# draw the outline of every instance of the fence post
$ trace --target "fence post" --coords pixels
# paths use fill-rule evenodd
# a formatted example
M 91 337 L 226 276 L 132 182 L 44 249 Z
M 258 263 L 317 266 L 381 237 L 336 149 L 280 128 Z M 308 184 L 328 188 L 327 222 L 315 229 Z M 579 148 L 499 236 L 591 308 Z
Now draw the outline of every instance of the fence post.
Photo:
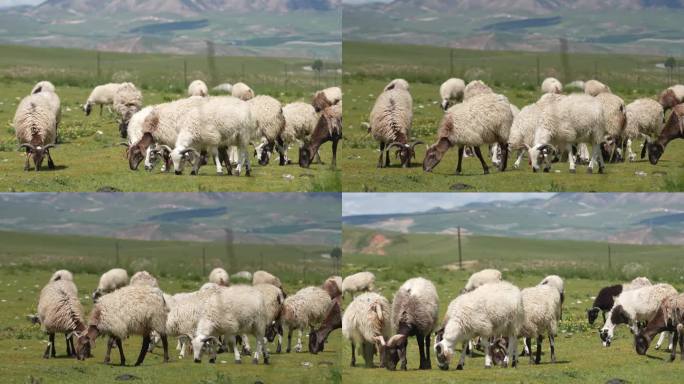
M 450 49 L 450 77 L 453 77 L 454 75 L 454 48 Z
M 98 83 L 101 79 L 101 52 L 98 51 L 96 57 L 96 65 L 97 77 Z
M 541 72 L 540 63 L 540 57 L 541 56 L 537 55 L 536 60 L 536 64 L 537 82 L 537 86 L 540 86 L 541 84 L 541 75 L 540 70 Z
M 187 69 L 187 60 L 184 59 L 183 64 L 184 62 L 184 87 L 186 90 L 188 86 Z
M 612 262 L 611 247 L 612 246 L 608 245 L 608 266 L 609 270 L 612 270 Z
M 459 270 L 461 270 L 463 269 L 462 260 L 462 256 L 461 237 L 461 228 L 459 225 L 458 230 L 458 250 L 459 266 Z
M 206 247 L 203 246 L 202 249 L 202 276 L 207 276 L 206 269 Z
M 119 245 L 119 241 L 117 240 L 115 243 L 115 255 L 116 267 L 120 267 L 121 266 L 120 261 L 120 254 L 119 249 L 120 249 Z

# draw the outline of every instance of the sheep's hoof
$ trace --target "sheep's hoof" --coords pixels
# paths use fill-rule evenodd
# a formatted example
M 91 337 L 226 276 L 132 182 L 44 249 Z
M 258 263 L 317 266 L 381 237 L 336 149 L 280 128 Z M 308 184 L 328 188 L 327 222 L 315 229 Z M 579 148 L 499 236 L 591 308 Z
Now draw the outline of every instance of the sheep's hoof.
M 485 369 L 490 369 L 493 367 L 490 365 L 485 365 Z
M 600 174 L 604 174 L 604 167 L 599 167 L 598 173 Z
M 550 172 L 550 168 L 544 168 L 543 171 L 543 173 L 548 173 Z
M 258 363 L 258 358 L 253 358 L 252 361 L 253 364 L 257 365 Z
M 182 175 L 182 172 L 177 170 L 173 172 L 176 174 L 174 175 Z
M 223 174 L 223 173 L 221 170 L 220 172 L 218 171 L 216 172 L 217 176 L 222 176 Z
M 240 364 L 243 362 L 240 360 L 235 360 L 235 364 Z
M 297 346 L 296 348 L 295 346 L 295 352 L 298 353 L 302 352 L 302 348 L 301 346 Z
M 484 176 L 485 175 L 489 174 L 489 169 L 484 169 L 483 174 L 484 172 Z
M 194 359 L 194 362 L 197 363 L 201 363 L 201 360 L 199 359 Z
M 279 344 L 276 349 L 276 353 L 279 353 L 280 354 L 282 350 L 281 346 Z
M 570 168 L 569 173 L 574 174 L 576 173 L 576 169 L 571 169 Z
M 593 169 L 591 168 L 587 168 L 587 173 L 589 174 L 593 174 Z
M 216 363 L 215 362 L 215 359 L 213 358 L 211 359 L 209 359 L 209 363 L 212 364 Z
M 458 366 L 457 364 L 456 370 L 462 370 L 464 369 L 463 365 L 459 364 Z M 449 367 L 445 368 L 448 369 L 448 368 Z
M 537 169 L 533 167 L 532 169 L 533 173 L 537 173 L 538 169 Z
M 105 358 L 103 362 L 104 364 L 108 364 L 110 363 L 110 359 L 109 358 Z M 43 357 L 48 358 L 47 354 L 46 356 Z
M 191 177 L 192 176 L 196 176 L 197 175 L 197 171 L 193 170 L 190 172 Z

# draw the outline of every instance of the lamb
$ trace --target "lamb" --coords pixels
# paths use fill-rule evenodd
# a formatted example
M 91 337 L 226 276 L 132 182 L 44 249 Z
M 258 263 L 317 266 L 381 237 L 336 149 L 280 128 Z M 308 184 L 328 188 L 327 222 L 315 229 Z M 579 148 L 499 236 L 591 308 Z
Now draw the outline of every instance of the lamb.
M 545 79 L 542 83 L 541 87 L 542 93 L 547 94 L 549 93 L 554 94 L 561 94 L 563 91 L 563 86 L 561 82 L 555 78 L 551 77 Z
M 661 93 L 659 97 L 659 102 L 666 111 L 684 102 L 684 85 L 677 84 L 668 88 Z
M 324 281 L 322 288 L 329 294 L 331 299 L 334 299 L 342 295 L 342 278 L 339 276 L 331 276 Z
M 281 353 L 283 330 L 281 322 L 281 314 L 285 298 L 283 291 L 279 288 L 270 284 L 258 284 L 253 286 L 262 294 L 266 310 L 266 317 L 267 323 L 265 331 L 265 337 L 268 342 L 274 342 L 276 335 L 278 339 L 276 350 L 276 353 Z M 247 341 L 245 337 L 243 337 L 243 342 Z M 249 350 L 249 346 L 245 345 L 246 349 Z
M 627 324 L 631 327 L 634 334 L 638 334 L 638 322 L 651 321 L 655 316 L 663 299 L 677 294 L 677 292 L 670 284 L 656 284 L 651 286 L 647 286 L 621 293 L 615 300 L 615 304 L 608 314 L 607 319 L 600 331 L 600 337 L 606 347 L 610 346 L 613 336 L 615 327 L 620 324 Z
M 120 83 L 109 83 L 102 85 L 96 86 L 92 91 L 83 107 L 86 116 L 89 116 L 92 110 L 93 105 L 100 105 L 100 117 L 102 114 L 102 110 L 104 105 L 112 105 L 114 101 L 115 94 L 121 85 Z
M 129 279 L 127 271 L 123 269 L 119 268 L 114 268 L 104 273 L 100 278 L 98 286 L 92 295 L 93 301 L 96 302 L 103 295 L 113 291 L 122 287 L 128 285 Z
M 326 291 L 318 287 L 307 287 L 301 289 L 295 294 L 287 297 L 284 302 L 281 316 L 283 324 L 288 327 L 288 342 L 286 352 L 291 352 L 291 344 L 292 334 L 294 330 L 298 330 L 299 334 L 295 348 L 296 352 L 302 352 L 302 330 L 307 328 L 312 332 L 314 327 L 322 323 L 332 302 L 331 298 Z
M 355 292 L 373 291 L 375 282 L 375 275 L 370 272 L 365 271 L 350 275 L 343 279 L 342 286 L 342 292 L 343 298 L 346 293 L 350 293 L 353 299 Z
M 237 336 L 243 334 L 252 334 L 256 340 L 257 349 L 253 356 L 253 363 L 257 364 L 261 353 L 264 365 L 269 363 L 269 352 L 263 348 L 263 342 L 267 320 L 266 308 L 263 297 L 259 290 L 253 287 L 244 285 L 234 285 L 229 287 L 221 289 L 210 298 L 197 326 L 196 332 L 192 342 L 194 361 L 200 363 L 205 344 L 211 341 L 217 341 L 219 336 L 223 335 L 226 340 L 232 340 Z M 240 364 L 241 360 L 240 353 L 235 342 L 233 346 L 235 362 Z M 212 349 L 209 362 L 215 364 L 216 354 L 215 349 Z
M 668 143 L 673 140 L 679 138 L 684 138 L 684 105 L 679 104 L 674 107 L 663 129 L 657 139 L 647 145 L 648 151 L 649 161 L 652 165 L 656 165 L 664 152 Z
M 279 278 L 273 275 L 268 272 L 259 270 L 255 272 L 252 276 L 252 285 L 263 284 L 270 284 L 282 289 L 282 284 Z
M 249 86 L 242 82 L 238 82 L 232 86 L 231 91 L 232 96 L 245 101 L 249 100 L 255 97 L 255 93 Z
M 641 158 L 644 158 L 649 143 L 655 140 L 662 131 L 664 119 L 664 110 L 661 104 L 652 99 L 646 98 L 642 98 L 634 101 L 626 106 L 626 116 L 625 135 L 627 139 L 627 148 L 629 161 L 636 161 L 636 155 L 632 149 L 632 140 L 641 137 L 645 138 L 641 153 Z
M 73 275 L 70 271 L 66 270 L 59 270 L 55 272 L 54 272 L 49 281 L 55 281 L 62 280 L 73 281 Z
M 164 352 L 164 362 L 168 362 L 168 344 L 166 334 L 166 324 L 168 308 L 165 302 L 162 291 L 155 287 L 129 285 L 101 297 L 92 310 L 87 331 L 79 334 L 76 346 L 76 353 L 79 360 L 83 360 L 90 355 L 90 351 L 98 335 L 103 334 L 109 335 L 108 348 L 104 361 L 106 365 L 110 360 L 110 351 L 114 341 L 119 351 L 121 367 L 125 365 L 125 357 L 122 344 L 122 340 L 133 334 L 142 335 L 143 339 L 141 351 L 135 364 L 137 366 L 143 362 L 151 341 L 150 332 L 154 331 L 159 334 L 162 340 Z
M 264 166 L 268 164 L 270 155 L 275 148 L 280 154 L 280 165 L 286 165 L 286 155 L 282 139 L 282 135 L 285 128 L 285 119 L 281 103 L 272 97 L 264 95 L 259 95 L 247 101 L 250 107 L 252 115 L 256 121 L 257 128 L 253 138 L 260 141 L 255 145 L 256 153 L 260 165 Z
M 610 311 L 613 307 L 615 298 L 619 296 L 621 293 L 646 286 L 652 285 L 650 281 L 644 277 L 637 277 L 629 283 L 614 285 L 602 288 L 597 295 L 591 308 L 587 310 L 588 321 L 590 325 L 593 325 L 598 316 L 599 312 L 601 312 L 603 317 L 603 321 L 606 322 L 606 312 Z
M 113 108 L 119 117 L 119 130 L 122 138 L 126 138 L 128 125 L 133 115 L 142 109 L 143 101 L 142 93 L 131 83 L 122 83 L 115 92 L 113 100 Z
M 401 79 L 395 79 L 386 86 L 384 91 L 378 96 L 370 114 L 370 132 L 373 138 L 380 143 L 380 155 L 377 166 L 378 168 L 389 167 L 390 163 L 390 157 L 389 152 L 393 147 L 397 147 L 397 153 L 400 158 L 402 168 L 411 166 L 411 158 L 415 157 L 414 147 L 422 142 L 417 141 L 409 143 L 413 117 L 412 106 L 412 98 L 408 88 L 408 83 Z M 385 159 L 383 164 L 383 154 Z
M 459 370 L 463 369 L 467 342 L 476 336 L 480 336 L 485 350 L 485 367 L 491 367 L 492 363 L 489 341 L 491 337 L 501 336 L 508 339 L 508 357 L 502 362 L 505 367 L 509 361 L 514 368 L 517 364 L 517 338 L 525 318 L 524 306 L 521 292 L 516 286 L 504 281 L 482 285 L 473 291 L 460 295 L 450 303 L 445 316 L 445 323 L 442 341 L 438 339 L 434 347 L 440 369 L 448 370 L 450 361 L 454 353 L 454 347 L 458 342 L 463 344 L 462 352 L 457 368 Z
M 390 370 L 395 370 L 397 364 L 401 359 L 401 370 L 407 370 L 407 355 L 408 337 L 415 336 L 418 344 L 420 357 L 419 369 L 431 369 L 430 352 L 430 335 L 433 331 L 437 322 L 439 306 L 439 300 L 436 289 L 433 283 L 426 279 L 419 277 L 407 280 L 395 294 L 392 304 L 392 314 L 391 319 L 392 327 L 396 334 L 389 339 L 384 346 L 385 350 L 385 367 Z
M 444 111 L 448 110 L 451 105 L 450 102 L 455 102 L 457 103 L 463 101 L 464 93 L 466 87 L 465 83 L 462 79 L 456 78 L 450 78 L 440 85 L 439 93 L 441 98 L 441 106 Z
M 73 356 L 75 352 L 72 336 L 74 333 L 83 332 L 86 328 L 83 318 L 83 309 L 78 298 L 77 289 L 72 280 L 60 278 L 56 280 L 51 279 L 48 283 L 41 291 L 38 302 L 37 317 L 43 331 L 49 335 L 49 341 L 43 356 L 45 358 L 56 357 L 55 340 L 55 333 L 65 333 L 66 351 L 67 356 Z
M 60 100 L 56 93 L 47 91 L 43 91 L 26 96 L 22 99 L 17 108 L 12 125 L 14 127 L 17 140 L 20 144 L 19 149 L 26 148 L 25 172 L 29 170 L 29 159 L 33 160 L 36 172 L 40 170 L 44 157 L 47 156 L 49 169 L 56 169 L 49 150 L 54 147 L 57 135 L 57 129 L 61 119 Z
M 33 94 L 43 92 L 51 92 L 55 93 L 56 92 L 55 87 L 51 82 L 47 81 L 40 81 L 33 87 L 30 93 Z
M 338 142 L 342 137 L 342 102 L 331 107 L 327 108 L 321 113 L 315 128 L 311 134 L 308 145 L 301 147 L 299 153 L 299 165 L 304 168 L 308 168 L 315 156 L 318 152 L 321 145 L 328 141 L 332 141 L 332 160 L 331 165 L 333 169 L 336 167 L 336 159 Z
M 502 281 L 502 275 L 500 271 L 495 269 L 483 269 L 483 270 L 473 273 L 469 278 L 464 288 L 460 293 L 466 293 L 472 291 L 481 286 L 488 283 L 493 283 L 497 282 Z
M 342 91 L 340 87 L 330 87 L 323 90 L 316 92 L 313 99 L 311 105 L 315 109 L 316 114 L 328 108 L 341 102 L 342 100 Z
M 561 317 L 561 312 L 562 300 L 560 292 L 554 285 L 543 283 L 537 286 L 523 289 L 521 293 L 524 311 L 524 319 L 519 335 L 525 338 L 525 345 L 530 350 L 529 357 L 531 363 L 539 364 L 541 360 L 541 344 L 544 335 L 548 335 L 552 363 L 556 363 L 555 346 L 555 337 L 558 331 L 558 323 Z M 531 349 L 531 339 L 536 337 L 537 343 L 536 355 L 533 360 Z
M 390 305 L 387 299 L 377 293 L 371 292 L 367 292 L 357 297 L 352 301 L 344 312 L 342 319 L 342 333 L 345 339 L 350 340 L 352 349 L 351 364 L 353 368 L 356 364 L 356 347 L 360 347 L 367 367 L 373 367 L 373 356 L 376 349 L 380 354 L 381 367 L 383 367 L 385 359 L 383 355 L 383 350 L 382 346 L 391 335 Z
M 494 91 L 487 85 L 483 82 L 479 80 L 470 81 L 466 86 L 464 90 L 464 102 L 474 97 L 486 94 L 494 94 Z
M 485 175 L 489 173 L 489 169 L 483 157 L 479 147 L 483 145 L 498 143 L 501 153 L 501 162 L 498 167 L 500 171 L 505 171 L 507 165 L 509 132 L 513 121 L 513 115 L 508 99 L 504 96 L 491 93 L 485 93 L 472 97 L 468 97 L 468 89 L 466 89 L 466 95 L 464 103 L 452 106 L 446 113 L 440 123 L 437 134 L 437 142 L 428 148 L 423 164 L 423 170 L 430 173 L 439 163 L 447 151 L 454 146 L 458 146 L 458 162 L 455 174 L 460 174 L 464 148 L 468 146 L 474 147 L 475 153 L 480 161 Z
M 188 87 L 188 96 L 191 97 L 196 96 L 201 97 L 205 97 L 209 95 L 208 88 L 206 84 L 201 80 L 194 80 Z
M 682 321 L 681 314 L 684 314 L 684 293 L 677 295 L 664 298 L 655 316 L 639 333 L 635 334 L 635 346 L 636 352 L 640 355 L 645 355 L 654 336 L 658 333 L 662 332 L 661 337 L 668 332 L 672 332 L 673 336 L 670 345 L 671 357 L 670 361 L 674 360 L 676 352 L 676 343 L 679 338 L 680 350 L 682 354 L 682 360 L 684 360 L 684 349 L 682 345 L 681 332 L 678 332 L 677 325 Z
M 146 271 L 139 271 L 134 274 L 131 278 L 129 284 L 133 286 L 146 286 L 158 288 L 159 287 L 157 279 L 148 272 Z
M 222 268 L 214 268 L 210 273 L 208 278 L 209 282 L 214 283 L 221 286 L 228 286 L 229 284 L 229 276 L 227 272 Z
M 611 93 L 610 87 L 596 80 L 589 80 L 584 83 L 584 93 L 591 96 L 596 96 L 602 93 Z

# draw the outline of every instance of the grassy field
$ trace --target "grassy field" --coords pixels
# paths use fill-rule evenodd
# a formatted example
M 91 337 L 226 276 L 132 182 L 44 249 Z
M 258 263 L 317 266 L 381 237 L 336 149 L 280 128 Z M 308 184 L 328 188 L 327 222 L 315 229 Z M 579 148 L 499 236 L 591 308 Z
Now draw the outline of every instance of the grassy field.
M 309 170 L 293 164 L 282 167 L 273 164 L 263 167 L 254 162 L 252 177 L 218 177 L 211 167 L 203 168 L 198 177 L 163 174 L 156 170 L 150 174 L 142 170 L 135 172 L 129 170 L 124 148 L 118 145 L 121 141 L 115 116 L 106 110 L 101 117 L 96 107 L 90 117 L 85 117 L 81 107 L 95 84 L 113 81 L 132 81 L 142 89 L 146 106 L 171 101 L 185 96 L 185 80 L 183 62 L 188 64 L 187 80 L 202 79 L 209 83 L 244 81 L 252 86 L 256 93 L 273 95 L 283 103 L 298 101 L 309 101 L 314 90 L 337 83 L 337 76 L 329 75 L 318 78 L 311 72 L 304 71 L 302 67 L 310 64 L 306 59 L 292 59 L 237 57 L 216 57 L 215 62 L 216 72 L 209 71 L 206 57 L 153 54 L 133 54 L 103 53 L 99 77 L 96 65 L 96 52 L 67 49 L 0 46 L 0 191 L 95 191 L 106 188 L 127 192 L 138 191 L 182 191 L 186 192 L 209 191 L 337 191 L 341 190 L 340 171 L 330 169 L 331 148 L 325 144 L 321 150 L 325 165 L 314 164 Z M 34 83 L 46 78 L 55 83 L 62 104 L 62 121 L 58 131 L 58 147 L 52 151 L 57 170 L 37 172 L 23 172 L 24 156 L 16 150 L 17 144 L 11 122 L 20 99 L 28 94 Z M 296 148 L 289 150 L 289 156 L 296 164 L 298 154 Z
M 421 166 L 425 153 L 425 146 L 416 146 L 416 156 L 411 169 L 399 168 L 395 159 L 391 168 L 377 169 L 378 145 L 361 125 L 369 120 L 369 114 L 378 94 L 391 79 L 401 77 L 410 82 L 414 111 L 412 136 L 430 145 L 435 141 L 437 128 L 443 113 L 439 105 L 439 85 L 451 75 L 467 80 L 482 79 L 520 108 L 537 100 L 539 96 L 537 81 L 550 75 L 564 79 L 565 73 L 572 80 L 596 77 L 610 85 L 613 91 L 628 103 L 640 97 L 655 97 L 666 85 L 664 70 L 655 67 L 664 59 L 660 57 L 627 55 L 571 54 L 568 58 L 568 67 L 572 71 L 564 71 L 559 54 L 494 51 L 454 50 L 453 71 L 450 59 L 450 49 L 436 47 L 345 42 L 343 46 L 345 107 L 345 136 L 341 166 L 345 171 L 343 177 L 343 191 L 441 191 L 458 190 L 474 192 L 513 191 L 561 192 L 566 191 L 684 191 L 684 142 L 678 140 L 671 142 L 657 166 L 653 166 L 645 159 L 632 163 L 608 164 L 604 175 L 589 175 L 584 172 L 586 167 L 579 166 L 577 175 L 568 174 L 567 164 L 554 164 L 550 174 L 533 174 L 528 166 L 522 166 L 517 170 L 511 168 L 514 159 L 509 159 L 509 169 L 502 174 L 492 167 L 489 175 L 483 175 L 479 161 L 474 157 L 463 161 L 463 176 L 454 176 L 457 157 L 456 149 L 451 149 L 431 174 L 424 173 Z M 632 147 L 638 152 L 640 142 Z
M 417 371 L 418 353 L 415 338 L 409 339 L 408 372 L 390 372 L 385 369 L 363 369 L 363 359 L 356 361 L 361 367 L 353 368 L 349 366 L 351 351 L 348 342 L 344 342 L 341 361 L 343 380 L 358 383 L 388 382 L 407 383 L 419 381 L 429 383 L 470 383 L 483 382 L 510 383 L 538 383 L 543 382 L 566 383 L 603 383 L 615 377 L 630 383 L 652 382 L 665 383 L 678 380 L 682 371 L 682 362 L 668 363 L 669 354 L 662 350 L 649 349 L 647 356 L 638 356 L 634 350 L 632 337 L 626 326 L 616 329 L 616 340 L 609 349 L 602 347 L 597 331 L 602 324 L 600 320 L 593 326 L 588 325 L 585 312 L 600 288 L 625 280 L 622 267 L 636 260 L 650 268 L 645 274 L 653 280 L 671 283 L 680 291 L 684 288 L 684 273 L 681 262 L 681 247 L 646 247 L 619 245 L 614 262 L 615 272 L 607 271 L 596 264 L 599 252 L 591 250 L 605 249 L 606 245 L 600 243 L 468 237 L 463 246 L 466 270 L 448 270 L 442 266 L 456 262 L 454 236 L 418 235 L 395 235 L 395 240 L 400 236 L 405 242 L 395 241 L 385 248 L 384 256 L 363 254 L 357 251 L 345 252 L 345 274 L 365 270 L 375 272 L 378 291 L 390 300 L 398 288 L 406 279 L 417 276 L 426 277 L 435 283 L 440 299 L 440 322 L 449 303 L 464 286 L 471 272 L 486 267 L 499 267 L 506 279 L 521 287 L 536 285 L 547 274 L 556 273 L 565 278 L 565 304 L 556 344 L 557 364 L 550 364 L 547 340 L 543 344 L 544 352 L 541 365 L 529 365 L 526 357 L 521 357 L 519 368 L 513 369 L 493 368 L 486 371 L 482 352 L 476 353 L 473 359 L 467 358 L 464 371 L 455 371 L 457 354 L 448 372 L 438 370 L 435 355 L 431 354 L 433 370 L 428 372 Z M 368 231 L 345 228 L 345 248 L 352 247 L 351 243 L 363 243 Z

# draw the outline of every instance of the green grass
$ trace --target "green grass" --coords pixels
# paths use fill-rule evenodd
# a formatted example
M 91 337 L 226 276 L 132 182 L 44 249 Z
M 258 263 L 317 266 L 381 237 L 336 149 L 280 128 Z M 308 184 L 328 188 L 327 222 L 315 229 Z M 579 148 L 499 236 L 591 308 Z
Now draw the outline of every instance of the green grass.
M 490 167 L 491 174 L 483 175 L 480 163 L 475 157 L 463 160 L 463 176 L 454 176 L 457 158 L 456 149 L 451 149 L 431 174 L 424 173 L 421 166 L 425 153 L 425 146 L 419 146 L 411 169 L 400 169 L 393 157 L 391 168 L 377 169 L 378 145 L 361 125 L 368 121 L 370 112 L 378 94 L 392 78 L 403 77 L 411 83 L 414 114 L 412 136 L 430 145 L 435 141 L 437 128 L 443 113 L 439 105 L 439 84 L 450 76 L 449 49 L 438 47 L 345 42 L 343 52 L 345 74 L 343 81 L 345 96 L 345 138 L 342 149 L 341 166 L 344 170 L 343 191 L 442 191 L 457 190 L 470 192 L 519 191 L 553 192 L 576 191 L 625 191 L 638 192 L 661 191 L 681 191 L 684 172 L 684 142 L 677 140 L 671 142 L 658 165 L 653 166 L 645 159 L 632 163 L 608 164 L 604 175 L 589 175 L 585 173 L 586 167 L 578 166 L 578 174 L 569 174 L 567 164 L 562 163 L 554 164 L 550 174 L 534 174 L 526 164 L 526 158 L 521 169 L 512 169 L 513 158 L 509 158 L 509 168 L 504 174 Z M 496 51 L 455 50 L 454 75 L 469 80 L 482 79 L 520 108 L 537 100 L 539 96 L 536 72 L 536 58 L 540 57 L 540 78 L 551 76 L 562 77 L 558 54 Z M 654 66 L 663 58 L 650 56 L 587 54 L 571 54 L 569 60 L 573 77 L 587 79 L 594 76 L 594 72 L 598 67 L 597 77 L 606 83 L 628 103 L 640 97 L 654 97 L 666 86 L 661 72 Z M 636 142 L 633 147 L 638 153 L 640 143 Z M 483 147 L 483 155 L 489 152 Z

